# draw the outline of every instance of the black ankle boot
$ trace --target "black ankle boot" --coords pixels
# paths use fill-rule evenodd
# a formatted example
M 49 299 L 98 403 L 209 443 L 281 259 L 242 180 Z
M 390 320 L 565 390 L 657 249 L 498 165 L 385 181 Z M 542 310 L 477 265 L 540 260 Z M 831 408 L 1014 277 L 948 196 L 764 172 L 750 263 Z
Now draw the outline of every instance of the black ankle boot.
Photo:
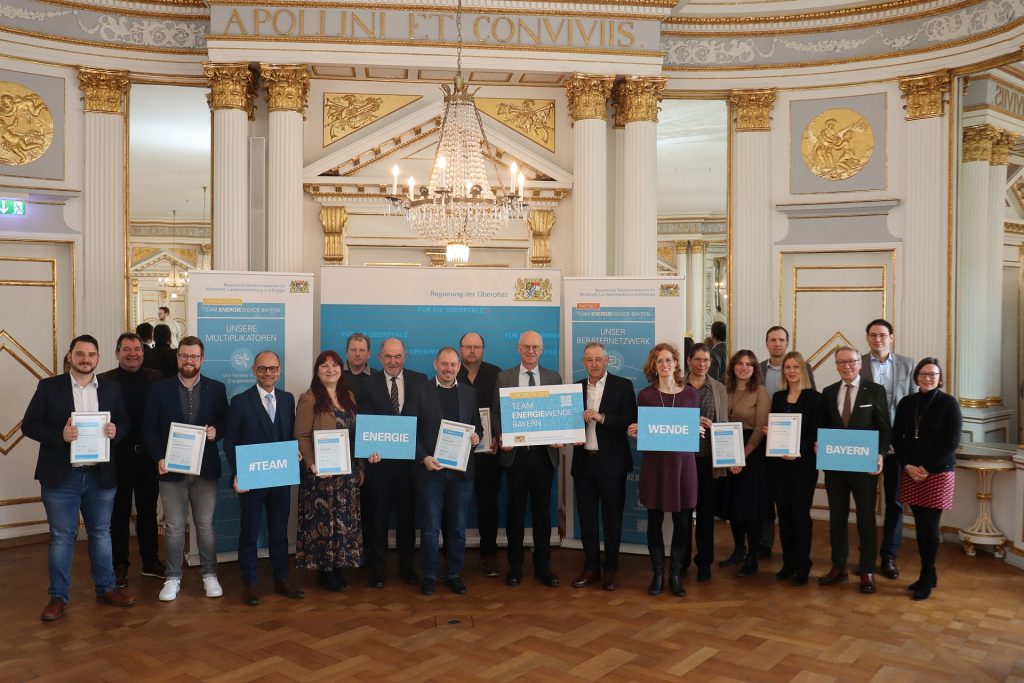
M 653 572 L 652 579 L 647 593 L 652 596 L 660 595 L 663 591 L 664 579 L 664 574 L 663 569 L 655 569 Z
M 318 571 L 318 581 L 320 586 L 326 590 L 334 592 L 343 592 L 347 587 L 339 583 L 335 575 L 335 571 Z
M 758 571 L 759 567 L 757 558 L 755 554 L 749 554 L 736 574 L 737 577 L 745 577 L 755 575 Z
M 739 547 L 734 550 L 730 557 L 725 560 L 723 560 L 718 563 L 719 567 L 729 567 L 741 565 L 747 560 L 747 554 L 745 548 Z
M 922 568 L 921 574 L 919 578 L 913 585 L 912 599 L 916 601 L 924 600 L 928 598 L 932 590 L 937 584 L 937 576 L 934 568 Z
M 681 581 L 681 572 L 676 570 L 670 571 L 669 580 L 669 587 L 672 594 L 677 597 L 683 597 L 686 593 Z

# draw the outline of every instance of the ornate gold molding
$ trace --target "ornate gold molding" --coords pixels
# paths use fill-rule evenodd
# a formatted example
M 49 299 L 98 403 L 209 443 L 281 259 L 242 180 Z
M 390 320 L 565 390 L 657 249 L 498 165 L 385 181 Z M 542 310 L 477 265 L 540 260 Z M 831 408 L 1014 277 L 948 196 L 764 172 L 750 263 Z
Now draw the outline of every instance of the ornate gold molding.
M 310 74 L 306 65 L 277 65 L 261 64 L 260 68 L 267 90 L 268 108 L 270 112 L 281 111 L 290 111 L 304 114 L 307 104 L 307 98 L 310 81 Z
M 425 253 L 429 260 L 431 268 L 445 268 L 447 264 L 446 250 L 444 249 L 431 248 L 426 250 Z
M 620 117 L 624 125 L 632 122 L 645 121 L 658 122 L 659 103 L 662 98 L 662 93 L 666 85 L 667 79 L 662 77 L 636 77 L 630 76 L 617 83 L 614 89 L 614 95 L 616 110 L 616 122 Z
M 527 222 L 531 237 L 530 256 L 530 264 L 535 267 L 549 267 L 551 263 L 550 237 L 555 221 L 554 211 L 549 209 L 536 209 L 529 212 Z
M 690 242 L 690 254 L 703 254 L 705 250 L 705 243 L 701 240 L 694 240 Z
M 964 163 L 980 161 L 991 162 L 994 142 L 1000 137 L 1001 131 L 993 126 L 986 124 L 968 127 L 963 129 L 963 149 L 962 158 Z
M 573 121 L 592 119 L 607 120 L 607 112 L 608 102 L 614 82 L 614 75 L 596 75 L 575 74 L 565 85 L 570 115 Z
M 347 248 L 345 242 L 348 224 L 348 216 L 346 208 L 342 206 L 325 206 L 321 209 L 320 216 L 324 237 L 324 247 L 323 258 L 325 263 L 342 265 L 347 262 Z
M 972 398 L 960 397 L 958 400 L 961 406 L 967 408 L 979 408 L 997 407 L 1003 405 L 1002 397 L 991 397 L 978 399 Z
M 1007 165 L 1010 150 L 1017 139 L 1018 135 L 1008 131 L 996 129 L 998 132 L 998 136 L 993 138 L 991 164 L 994 165 Z
M 767 89 L 740 91 L 732 91 L 729 96 L 729 104 L 732 109 L 736 132 L 767 131 L 771 130 L 771 114 L 776 98 L 776 88 Z
M 254 115 L 254 101 L 256 86 L 256 80 L 255 75 L 247 63 L 228 63 L 222 64 L 207 62 L 203 64 L 204 74 L 209 81 L 210 92 L 206 97 L 211 110 L 234 109 L 245 111 L 251 120 Z
M 78 71 L 79 85 L 84 95 L 85 111 L 96 113 L 124 114 L 125 98 L 129 84 L 128 72 L 80 67 Z
M 554 99 L 535 99 L 485 98 L 477 97 L 476 102 L 478 110 L 539 145 L 554 153 L 555 147 L 556 118 L 555 116 L 556 104 Z
M 944 116 L 946 96 L 950 88 L 950 74 L 948 70 L 943 70 L 935 73 L 899 78 L 898 84 L 903 97 L 908 101 L 904 107 L 906 111 L 905 120 L 913 120 Z
M 687 254 L 690 246 L 690 241 L 686 240 L 675 241 L 676 254 Z

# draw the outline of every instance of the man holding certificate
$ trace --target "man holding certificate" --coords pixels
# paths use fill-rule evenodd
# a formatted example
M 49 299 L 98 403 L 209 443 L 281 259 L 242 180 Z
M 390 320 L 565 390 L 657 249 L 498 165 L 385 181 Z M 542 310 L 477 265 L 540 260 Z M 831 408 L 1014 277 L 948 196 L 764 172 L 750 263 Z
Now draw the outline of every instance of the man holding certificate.
M 236 446 L 293 441 L 295 402 L 292 393 L 275 388 L 281 372 L 280 358 L 272 351 L 264 351 L 256 355 L 252 368 L 257 384 L 232 398 L 228 411 L 223 446 L 233 477 L 233 487 L 239 495 L 240 525 L 238 544 L 238 558 L 244 586 L 242 602 L 253 607 L 260 602 L 257 584 L 257 546 L 262 508 L 266 509 L 269 550 L 273 571 L 275 591 L 290 598 L 303 598 L 305 593 L 290 583 L 288 568 L 288 524 L 291 505 L 291 486 L 283 485 L 246 491 L 239 488 Z M 281 453 L 280 457 L 297 459 L 297 452 Z
M 69 364 L 68 373 L 40 380 L 23 418 L 21 428 L 23 435 L 40 443 L 35 478 L 40 482 L 41 497 L 50 531 L 48 558 L 50 600 L 40 616 L 44 622 L 61 618 L 69 601 L 73 552 L 80 512 L 87 531 L 91 572 L 98 602 L 125 607 L 133 605 L 135 600 L 117 588 L 112 561 L 110 523 L 117 483 L 115 466 L 109 459 L 109 441 L 118 442 L 128 431 L 128 420 L 117 383 L 97 378 L 94 372 L 99 360 L 98 341 L 89 335 L 82 335 L 72 340 L 66 359 Z M 91 450 L 104 449 L 107 457 L 93 453 L 97 462 L 72 463 L 76 442 L 87 437 L 86 430 L 93 431 Z M 75 426 L 84 423 L 83 414 L 93 414 L 87 421 L 97 427 Z
M 409 413 L 417 417 L 416 462 L 422 466 L 416 468 L 416 491 L 421 527 L 421 565 L 423 573 L 421 592 L 425 595 L 433 595 L 436 585 L 439 563 L 438 543 L 443 509 L 446 523 L 444 531 L 447 574 L 444 581 L 454 593 L 462 594 L 467 591 L 461 577 L 466 539 L 466 516 L 473 493 L 473 479 L 475 472 L 475 459 L 470 452 L 480 441 L 483 431 L 477 406 L 476 389 L 456 379 L 460 366 L 458 353 L 452 347 L 443 347 L 438 353 L 434 362 L 436 377 L 415 393 Z

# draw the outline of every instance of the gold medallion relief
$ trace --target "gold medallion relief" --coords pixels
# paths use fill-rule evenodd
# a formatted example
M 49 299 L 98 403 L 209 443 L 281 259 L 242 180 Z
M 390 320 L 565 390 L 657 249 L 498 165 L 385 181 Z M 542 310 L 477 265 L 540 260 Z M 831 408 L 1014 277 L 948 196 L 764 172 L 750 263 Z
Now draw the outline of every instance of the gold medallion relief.
M 484 98 L 477 98 L 476 102 L 479 110 L 538 144 L 553 152 L 555 151 L 555 100 Z
M 25 165 L 41 157 L 51 145 L 54 135 L 54 127 L 52 115 L 42 98 L 28 87 L 12 82 L 0 81 L 0 164 L 13 165 Z
M 855 175 L 865 167 L 872 156 L 874 145 L 874 134 L 868 121 L 856 111 L 841 108 L 826 110 L 814 118 L 804 130 L 801 141 L 801 153 L 805 163 L 811 172 L 825 180 L 844 180 Z
M 330 93 L 323 93 L 323 146 L 326 146 L 420 99 L 420 96 L 380 94 Z

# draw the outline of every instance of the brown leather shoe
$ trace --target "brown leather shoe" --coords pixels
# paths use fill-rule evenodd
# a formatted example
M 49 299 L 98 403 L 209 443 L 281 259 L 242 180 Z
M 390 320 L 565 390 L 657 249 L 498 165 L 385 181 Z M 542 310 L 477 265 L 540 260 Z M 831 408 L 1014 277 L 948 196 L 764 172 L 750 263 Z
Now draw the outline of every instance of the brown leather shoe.
M 818 580 L 819 585 L 827 586 L 836 584 L 841 582 L 845 582 L 849 580 L 849 575 L 847 570 L 836 566 L 832 566 L 829 571 Z
M 595 583 L 600 580 L 600 573 L 586 570 L 585 570 L 570 584 L 575 588 L 581 588 L 586 587 L 593 583 Z
M 289 579 L 283 579 L 279 580 L 275 580 L 274 585 L 275 591 L 291 599 L 301 599 L 305 597 L 304 591 L 290 583 Z
M 870 572 L 862 572 L 860 579 L 860 592 L 868 594 L 872 594 L 876 592 L 876 588 L 874 574 Z
M 66 604 L 66 602 L 57 596 L 51 596 L 49 602 L 42 612 L 41 617 L 41 621 L 54 621 L 64 616 Z
M 244 604 L 251 606 L 256 606 L 260 604 L 260 599 L 257 586 L 256 584 L 247 584 L 244 586 L 242 598 Z
M 895 557 L 882 557 L 882 565 L 880 573 L 887 579 L 895 580 L 899 578 L 900 574 Z
M 129 607 L 135 604 L 135 600 L 123 590 L 115 588 L 115 589 L 96 596 L 97 602 L 102 602 L 113 606 L 122 607 Z
M 617 589 L 617 585 L 616 576 L 614 573 L 605 573 L 603 580 L 603 589 L 607 591 L 612 591 Z

